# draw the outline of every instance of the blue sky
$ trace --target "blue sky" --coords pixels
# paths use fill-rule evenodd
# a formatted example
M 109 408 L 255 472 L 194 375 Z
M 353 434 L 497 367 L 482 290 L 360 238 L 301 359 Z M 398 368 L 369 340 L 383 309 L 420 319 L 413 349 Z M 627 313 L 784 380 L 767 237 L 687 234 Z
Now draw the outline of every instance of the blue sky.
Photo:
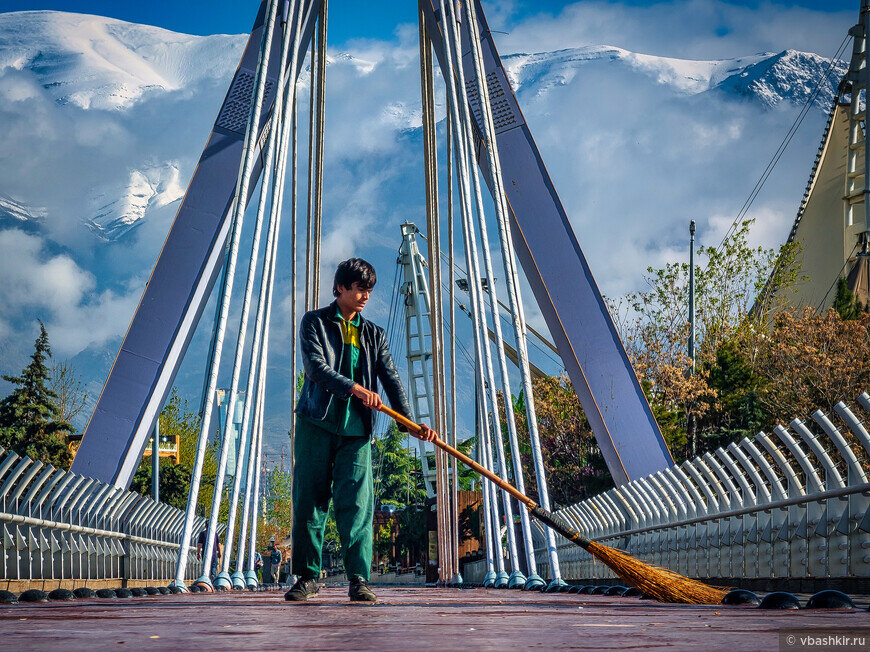
M 36 2 L 25 0 L 1 0 L 0 11 L 47 9 L 97 14 L 139 23 L 149 24 L 191 34 L 240 33 L 249 31 L 257 5 L 256 0 L 187 0 L 183 2 L 160 0 L 140 2 L 109 0 L 69 0 Z M 375 3 L 355 0 L 330 0 L 330 38 L 336 43 L 344 43 L 356 38 L 389 39 L 398 25 L 416 21 L 416 0 L 379 0 Z M 672 2 L 653 2 L 649 0 L 624 0 L 620 2 L 573 2 L 566 0 L 485 0 L 484 5 L 491 17 L 494 12 L 501 12 L 500 19 L 508 30 L 512 23 L 537 15 L 557 15 L 568 5 L 613 5 L 629 7 L 644 7 L 673 4 Z M 748 8 L 771 7 L 795 8 L 799 7 L 828 12 L 857 10 L 859 0 L 812 0 L 780 1 L 736 0 L 727 4 Z M 370 8 L 374 3 L 378 9 Z M 696 4 L 705 4 L 703 0 Z

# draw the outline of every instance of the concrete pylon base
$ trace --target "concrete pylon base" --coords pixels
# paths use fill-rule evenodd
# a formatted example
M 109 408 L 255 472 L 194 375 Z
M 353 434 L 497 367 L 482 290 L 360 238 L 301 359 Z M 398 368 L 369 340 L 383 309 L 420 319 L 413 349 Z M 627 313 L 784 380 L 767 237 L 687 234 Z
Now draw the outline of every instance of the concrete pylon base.
M 539 590 L 545 586 L 546 582 L 536 573 L 532 573 L 527 579 L 522 589 L 527 591 L 531 590 Z
M 509 579 L 507 572 L 503 571 L 497 573 L 496 578 L 494 585 L 494 588 L 499 589 L 503 589 L 508 587 Z
M 567 585 L 568 584 L 560 578 L 553 580 L 547 587 L 544 591 L 547 593 L 557 593 L 562 591 Z
M 519 570 L 516 570 L 511 573 L 508 584 L 508 589 L 522 589 L 524 586 L 527 580 L 526 576 Z
M 214 581 L 214 587 L 222 587 L 228 589 L 232 586 L 232 582 L 229 574 L 225 572 L 220 572 L 216 577 Z M 202 580 L 198 580 L 199 583 Z M 210 582 L 206 582 L 210 584 Z

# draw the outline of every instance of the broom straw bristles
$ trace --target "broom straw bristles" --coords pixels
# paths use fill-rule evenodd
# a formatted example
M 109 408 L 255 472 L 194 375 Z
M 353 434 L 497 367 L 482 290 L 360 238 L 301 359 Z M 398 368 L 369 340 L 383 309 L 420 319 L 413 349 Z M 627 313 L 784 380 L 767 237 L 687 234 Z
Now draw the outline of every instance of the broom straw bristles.
M 606 565 L 624 580 L 637 588 L 644 594 L 661 602 L 692 604 L 720 604 L 727 591 L 690 579 L 670 570 L 644 563 L 619 550 L 591 541 L 584 548 L 597 559 Z

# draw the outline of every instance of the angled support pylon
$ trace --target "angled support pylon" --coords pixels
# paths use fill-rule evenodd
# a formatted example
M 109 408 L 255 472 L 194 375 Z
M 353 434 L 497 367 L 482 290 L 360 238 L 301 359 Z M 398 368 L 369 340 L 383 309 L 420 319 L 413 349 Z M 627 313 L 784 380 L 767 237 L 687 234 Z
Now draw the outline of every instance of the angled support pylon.
M 515 97 L 496 49 L 479 0 L 475 0 L 487 83 L 492 105 L 503 179 L 510 215 L 515 249 L 612 476 L 617 486 L 671 466 L 673 462 L 607 309 Z M 468 42 L 468 30 L 463 29 L 463 66 L 467 87 L 467 99 L 474 113 L 478 136 L 477 159 L 491 192 L 493 185 L 486 165 L 479 102 L 475 88 L 476 74 Z M 446 69 L 442 23 L 437 1 L 418 0 L 443 73 Z
M 98 479 L 128 489 L 150 434 L 171 386 L 223 263 L 238 175 L 258 53 L 263 32 L 266 2 L 261 2 L 255 23 L 239 65 L 188 188 L 86 430 L 72 467 L 73 472 Z M 262 114 L 255 141 L 258 148 L 263 144 L 277 89 L 280 46 L 272 47 Z M 305 2 L 301 33 L 300 50 L 307 49 L 322 0 Z M 258 182 L 262 165 L 260 153 L 247 187 L 238 190 L 250 198 Z M 301 57 L 297 68 L 287 74 L 297 76 L 303 65 Z M 280 30 L 276 30 L 272 40 L 280 40 Z

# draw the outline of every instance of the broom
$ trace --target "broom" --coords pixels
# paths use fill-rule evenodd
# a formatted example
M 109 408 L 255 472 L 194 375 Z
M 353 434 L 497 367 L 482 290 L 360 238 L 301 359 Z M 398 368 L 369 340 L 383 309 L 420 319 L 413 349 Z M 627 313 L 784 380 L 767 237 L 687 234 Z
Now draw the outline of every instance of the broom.
M 433 443 L 448 454 L 459 460 L 527 506 L 528 510 L 534 517 L 588 552 L 611 569 L 626 582 L 637 588 L 647 596 L 663 602 L 691 604 L 720 604 L 727 591 L 690 579 L 670 570 L 644 563 L 619 550 L 600 544 L 586 537 L 493 473 L 489 471 L 472 459 L 440 439 L 436 439 Z M 378 409 L 419 437 L 422 427 L 388 407 L 381 405 Z

